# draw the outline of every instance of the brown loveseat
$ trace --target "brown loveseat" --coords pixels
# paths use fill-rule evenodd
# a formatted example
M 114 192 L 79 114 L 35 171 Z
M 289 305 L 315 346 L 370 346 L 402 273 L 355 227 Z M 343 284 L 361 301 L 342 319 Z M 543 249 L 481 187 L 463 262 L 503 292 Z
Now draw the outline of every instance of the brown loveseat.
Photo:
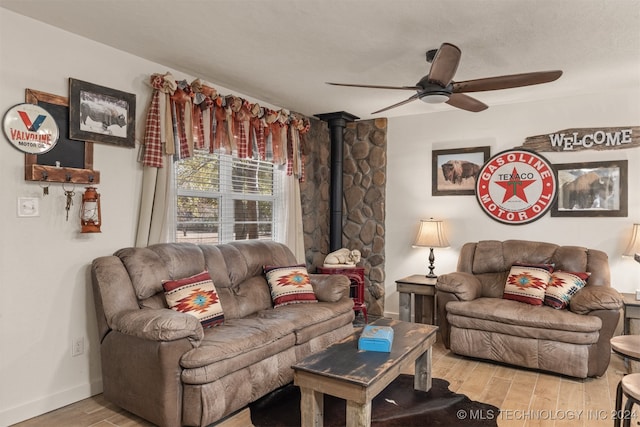
M 273 309 L 269 288 L 263 272 L 263 265 L 283 266 L 296 264 L 295 257 L 285 245 L 269 241 L 243 241 L 219 245 L 159 244 L 144 248 L 128 248 L 117 251 L 114 255 L 98 258 L 92 263 L 92 279 L 99 327 L 104 395 L 109 401 L 160 426 L 203 426 L 211 424 L 275 389 L 292 381 L 293 373 L 291 366 L 301 359 L 353 333 L 353 303 L 349 296 L 349 279 L 339 275 L 310 275 L 314 293 L 320 302 L 308 304 L 290 304 Z M 168 309 L 161 281 L 188 277 L 208 270 L 217 290 L 224 314 L 224 324 L 204 329 L 196 317 Z
M 603 251 L 574 246 L 560 246 L 549 243 L 517 240 L 468 242 L 462 247 L 456 272 L 439 276 L 436 285 L 440 328 L 445 346 L 456 354 L 495 361 L 583 378 L 603 375 L 610 361 L 610 340 L 617 326 L 622 305 L 621 295 L 610 286 L 610 274 L 607 256 Z M 591 273 L 585 286 L 572 296 L 568 309 L 557 309 L 544 305 L 534 305 L 502 298 L 512 263 L 519 263 L 554 264 L 556 270 Z

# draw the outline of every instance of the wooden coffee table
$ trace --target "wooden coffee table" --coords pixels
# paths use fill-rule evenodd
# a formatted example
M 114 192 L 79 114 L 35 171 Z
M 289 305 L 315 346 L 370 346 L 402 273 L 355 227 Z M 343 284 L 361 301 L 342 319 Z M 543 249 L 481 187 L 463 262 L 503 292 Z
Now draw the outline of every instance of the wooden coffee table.
M 357 342 L 360 332 L 315 354 L 309 356 L 294 366 L 294 383 L 301 389 L 301 415 L 302 427 L 321 427 L 323 423 L 323 394 L 329 394 L 346 400 L 346 427 L 371 426 L 371 400 L 403 372 L 415 366 L 414 385 L 415 390 L 428 391 L 431 387 L 431 352 L 438 327 L 429 325 L 409 323 L 390 319 L 379 319 L 371 324 L 379 326 L 391 326 L 394 330 L 394 339 L 391 353 L 384 353 L 358 350 Z

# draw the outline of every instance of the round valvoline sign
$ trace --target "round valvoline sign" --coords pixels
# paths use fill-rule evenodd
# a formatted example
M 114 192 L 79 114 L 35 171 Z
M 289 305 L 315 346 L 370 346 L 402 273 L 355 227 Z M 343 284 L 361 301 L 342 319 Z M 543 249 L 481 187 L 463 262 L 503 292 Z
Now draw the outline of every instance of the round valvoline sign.
M 516 225 L 525 224 L 536 220 L 543 216 L 550 208 L 555 198 L 557 191 L 557 181 L 551 165 L 545 158 L 534 152 L 526 150 L 517 149 L 502 152 L 494 156 L 482 166 L 476 181 L 476 196 L 479 203 L 484 212 L 495 220 L 507 224 Z
M 31 154 L 43 154 L 53 149 L 57 142 L 59 137 L 59 128 L 52 115 L 43 108 L 34 104 L 23 103 L 15 106 L 9 109 L 5 114 L 3 122 L 4 132 L 10 143 L 21 151 Z

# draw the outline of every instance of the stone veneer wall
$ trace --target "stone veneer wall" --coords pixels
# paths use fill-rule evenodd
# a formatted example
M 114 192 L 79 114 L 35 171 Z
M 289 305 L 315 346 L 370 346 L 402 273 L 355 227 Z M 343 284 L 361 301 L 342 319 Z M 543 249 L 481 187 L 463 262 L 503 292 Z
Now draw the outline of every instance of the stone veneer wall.
M 343 188 L 343 225 L 342 246 L 351 249 L 358 249 L 362 254 L 362 259 L 359 265 L 365 268 L 365 297 L 369 315 L 382 316 L 384 312 L 385 248 L 385 211 L 387 119 L 376 119 L 348 123 L 344 133 Z M 312 272 L 323 263 L 324 258 L 329 251 L 330 183 L 330 133 L 327 123 L 312 118 L 310 130 L 305 136 L 305 142 L 303 148 L 305 155 L 305 182 L 301 183 L 301 195 L 306 261 Z

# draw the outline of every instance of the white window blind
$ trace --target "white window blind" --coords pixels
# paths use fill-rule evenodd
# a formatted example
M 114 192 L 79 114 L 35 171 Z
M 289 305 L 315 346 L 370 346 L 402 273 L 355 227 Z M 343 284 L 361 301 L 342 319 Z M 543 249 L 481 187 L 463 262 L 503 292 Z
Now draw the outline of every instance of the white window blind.
M 176 220 L 176 242 L 210 243 L 214 244 L 247 239 L 261 239 L 278 240 L 277 213 L 283 209 L 283 172 L 276 169 L 272 163 L 249 159 L 240 159 L 227 155 L 196 152 L 193 157 L 176 162 L 177 205 Z

